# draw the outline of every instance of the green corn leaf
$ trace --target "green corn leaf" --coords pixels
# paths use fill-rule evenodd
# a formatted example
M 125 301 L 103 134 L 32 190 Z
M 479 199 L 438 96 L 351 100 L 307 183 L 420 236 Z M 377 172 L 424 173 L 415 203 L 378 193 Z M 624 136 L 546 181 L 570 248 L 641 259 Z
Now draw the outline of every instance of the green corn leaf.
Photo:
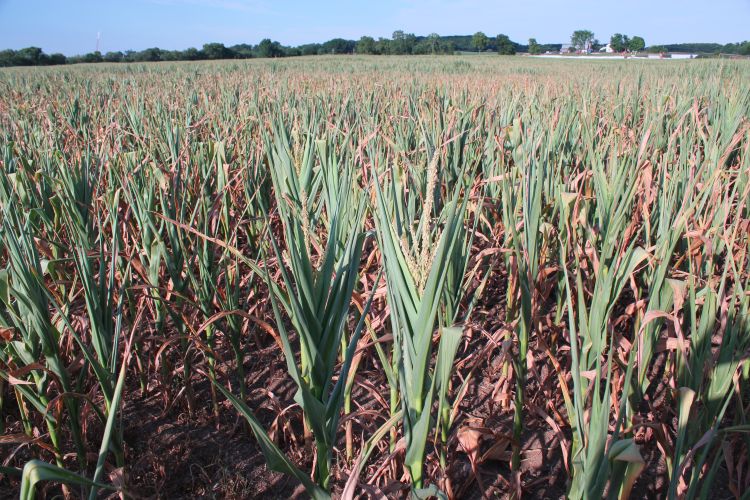
M 215 380 L 211 381 L 224 395 L 248 422 L 260 446 L 268 465 L 271 470 L 292 476 L 302 483 L 310 497 L 316 500 L 325 500 L 330 498 L 329 494 L 313 482 L 308 475 L 303 472 L 287 458 L 285 454 L 278 448 L 268 436 L 260 423 L 246 404 L 237 398 L 230 392 Z
M 79 475 L 68 471 L 62 468 L 39 460 L 33 459 L 26 463 L 23 469 L 22 474 L 21 487 L 19 497 L 22 500 L 33 500 L 35 497 L 35 487 L 40 482 L 48 481 L 72 485 L 76 485 L 114 490 L 111 486 L 94 482 Z

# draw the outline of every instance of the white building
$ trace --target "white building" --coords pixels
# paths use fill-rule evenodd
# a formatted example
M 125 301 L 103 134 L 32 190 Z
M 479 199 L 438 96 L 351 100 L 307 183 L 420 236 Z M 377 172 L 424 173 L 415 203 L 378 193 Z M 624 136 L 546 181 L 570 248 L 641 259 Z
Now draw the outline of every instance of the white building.
M 615 52 L 610 43 L 607 44 L 599 49 L 599 52 L 613 53 Z

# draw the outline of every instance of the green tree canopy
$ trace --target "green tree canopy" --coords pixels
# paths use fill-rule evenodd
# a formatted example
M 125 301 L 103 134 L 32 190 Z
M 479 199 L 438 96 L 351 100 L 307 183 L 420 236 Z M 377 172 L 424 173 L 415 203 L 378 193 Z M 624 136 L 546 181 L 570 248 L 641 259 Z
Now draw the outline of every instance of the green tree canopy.
M 353 41 L 340 38 L 334 38 L 322 44 L 322 48 L 324 53 L 331 54 L 350 54 L 354 52 L 356 44 L 357 43 Z
M 148 48 L 142 51 L 134 53 L 134 60 L 138 62 L 153 62 L 161 60 L 161 49 L 155 47 L 151 48 Z
M 38 47 L 29 47 L 18 50 L 16 53 L 17 64 L 24 65 L 37 65 L 45 63 L 44 59 L 44 55 L 42 49 Z
M 300 52 L 300 55 L 307 56 L 320 54 L 322 51 L 322 45 L 317 43 L 313 43 L 309 44 L 300 45 L 298 48 Z
M 203 45 L 203 53 L 207 59 L 224 59 L 230 57 L 230 51 L 221 43 L 208 43 Z
M 642 50 L 646 47 L 645 41 L 642 37 L 638 36 L 634 36 L 628 43 L 628 49 L 633 52 L 637 52 Z
M 472 38 L 472 44 L 475 49 L 479 52 L 486 50 L 489 40 L 487 36 L 483 32 L 479 31 L 474 34 Z
M 528 42 L 529 47 L 528 52 L 533 55 L 537 55 L 542 53 L 542 47 L 540 46 L 535 38 L 530 38 Z
M 376 43 L 373 37 L 367 36 L 362 36 L 356 44 L 355 50 L 359 54 L 376 54 Z
M 84 62 L 89 63 L 95 63 L 102 62 L 103 60 L 102 54 L 98 51 L 94 51 L 96 52 L 87 53 L 83 58 Z
M 503 34 L 498 34 L 496 40 L 497 52 L 501 55 L 514 55 L 516 52 L 515 46 L 508 36 Z
M 230 57 L 245 59 L 246 58 L 252 58 L 254 54 L 252 45 L 248 44 L 237 44 L 227 49 L 230 53 Z
M 412 33 L 406 33 L 400 29 L 393 32 L 392 39 L 389 44 L 388 53 L 399 55 L 411 54 L 415 45 L 417 44 L 417 37 Z
M 610 45 L 612 49 L 616 52 L 621 52 L 627 50 L 630 41 L 628 36 L 619 33 L 615 33 L 610 40 Z
M 573 32 L 571 36 L 571 43 L 576 49 L 581 50 L 587 50 L 591 48 L 593 44 L 595 37 L 594 33 L 589 30 L 578 30 Z
M 66 64 L 67 60 L 66 56 L 64 54 L 60 53 L 54 53 L 49 56 L 49 64 L 57 65 L 62 64 Z M 1 64 L 0 64 L 1 67 L 3 65 Z
M 440 44 L 441 46 L 440 36 L 436 33 L 432 33 L 427 37 L 426 41 L 430 50 L 431 54 L 436 54 L 440 52 Z
M 284 55 L 283 49 L 279 43 L 266 38 L 262 40 L 256 48 L 256 51 L 259 57 L 263 58 L 280 57 Z
M 201 58 L 201 54 L 199 50 L 198 49 L 194 47 L 190 47 L 182 52 L 183 56 L 184 59 L 189 60 L 197 60 Z
M 103 57 L 104 61 L 109 62 L 121 62 L 124 56 L 122 52 L 118 51 L 111 51 L 106 53 Z

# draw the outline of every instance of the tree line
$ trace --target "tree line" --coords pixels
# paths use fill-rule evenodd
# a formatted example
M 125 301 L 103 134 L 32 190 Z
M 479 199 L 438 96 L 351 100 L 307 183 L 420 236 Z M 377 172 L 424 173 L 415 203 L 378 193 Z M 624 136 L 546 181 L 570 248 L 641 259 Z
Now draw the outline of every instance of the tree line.
M 39 47 L 30 47 L 18 50 L 0 50 L 0 66 L 36 66 L 66 64 L 108 62 L 143 62 L 164 61 L 265 58 L 334 54 L 364 54 L 387 55 L 432 54 L 452 54 L 457 51 L 472 50 L 472 36 L 441 36 L 435 33 L 425 36 L 420 36 L 397 29 L 390 38 L 363 36 L 358 41 L 339 38 L 335 38 L 322 43 L 313 43 L 296 46 L 283 46 L 277 41 L 265 39 L 256 45 L 239 44 L 228 47 L 221 43 L 207 43 L 200 49 L 194 47 L 183 50 L 167 50 L 156 47 L 138 51 L 114 51 L 103 53 L 97 51 L 81 55 L 67 56 L 60 53 L 47 55 Z M 514 43 L 516 49 L 523 47 Z M 494 47 L 494 43 L 487 46 Z
M 750 41 L 724 44 L 712 43 L 688 43 L 647 46 L 643 36 L 631 36 L 615 32 L 610 38 L 609 45 L 614 52 L 639 52 L 645 50 L 652 53 L 679 52 L 686 52 L 704 55 L 720 54 L 739 55 L 750 55 Z M 577 30 L 571 36 L 571 51 L 596 51 L 606 46 L 597 39 L 591 30 Z M 529 40 L 529 53 L 533 54 L 541 52 L 533 38 Z
M 114 51 L 103 53 L 97 51 L 81 55 L 69 56 L 59 53 L 47 54 L 37 47 L 29 47 L 18 50 L 0 50 L 0 67 L 15 66 L 37 66 L 67 64 L 108 62 L 112 63 L 125 62 L 183 61 L 231 59 L 267 58 L 335 54 L 407 55 L 446 54 L 468 51 L 496 51 L 501 54 L 511 54 L 528 51 L 529 46 L 514 42 L 506 35 L 501 34 L 491 38 L 480 32 L 473 35 L 441 36 L 434 32 L 424 37 L 398 30 L 393 33 L 391 38 L 363 36 L 358 40 L 335 38 L 323 43 L 313 43 L 296 46 L 283 46 L 277 41 L 265 39 L 256 45 L 239 44 L 228 47 L 221 43 L 206 43 L 199 49 L 194 47 L 183 50 L 167 50 L 156 47 L 137 51 Z M 559 50 L 560 44 L 541 45 L 546 50 Z
M 512 41 L 507 35 L 501 34 L 491 37 L 480 31 L 472 35 L 441 36 L 436 33 L 420 36 L 397 29 L 390 38 L 363 36 L 358 40 L 335 38 L 323 43 L 313 43 L 296 46 L 283 46 L 277 41 L 265 39 L 256 45 L 239 44 L 228 47 L 221 43 L 207 43 L 200 49 L 192 47 L 184 50 L 167 50 L 154 47 L 139 51 L 112 51 L 104 53 L 97 51 L 81 55 L 69 56 L 59 53 L 47 54 L 39 47 L 29 47 L 18 50 L 7 49 L 0 52 L 0 67 L 15 66 L 32 66 L 108 62 L 112 63 L 129 62 L 182 61 L 230 59 L 267 58 L 332 54 L 411 55 L 430 54 L 453 54 L 457 52 L 496 52 L 503 55 L 512 55 L 518 52 L 534 54 L 560 51 L 562 44 L 539 44 L 534 37 L 526 45 Z M 723 45 L 710 43 L 680 44 L 648 47 L 653 52 L 680 51 L 702 53 L 718 53 L 750 55 L 750 42 Z M 612 36 L 610 44 L 615 51 L 639 51 L 645 48 L 644 38 L 637 36 L 630 37 L 619 33 Z M 577 30 L 571 37 L 572 46 L 582 50 L 589 49 L 596 50 L 602 46 L 590 30 Z
M 686 52 L 706 54 L 727 54 L 750 55 L 750 41 L 743 41 L 745 42 L 724 44 L 714 43 L 692 43 L 668 44 L 658 47 L 665 49 L 661 52 Z M 648 50 L 653 49 L 650 46 Z

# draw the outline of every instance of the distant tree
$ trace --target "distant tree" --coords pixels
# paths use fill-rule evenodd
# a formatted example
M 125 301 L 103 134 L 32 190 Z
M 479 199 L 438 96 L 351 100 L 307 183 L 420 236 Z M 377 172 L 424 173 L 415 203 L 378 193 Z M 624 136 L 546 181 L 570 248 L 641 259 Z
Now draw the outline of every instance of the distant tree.
M 58 53 L 54 53 L 49 56 L 49 63 L 53 65 L 59 65 L 66 64 L 67 60 L 66 56 L 64 54 Z M 1 63 L 0 66 L 2 65 Z
M 628 49 L 633 52 L 637 52 L 642 50 L 646 47 L 645 41 L 642 37 L 638 36 L 634 36 L 628 43 Z
M 258 56 L 264 58 L 279 57 L 283 56 L 283 50 L 278 42 L 266 38 L 262 40 L 256 48 L 256 52 Z
M 346 40 L 341 38 L 335 38 L 322 44 L 322 47 L 325 53 L 334 54 L 349 54 L 353 53 L 356 43 L 356 42 L 350 40 Z
M 178 50 L 160 50 L 160 60 L 165 61 L 176 61 L 183 60 L 183 52 Z
M 161 60 L 161 50 L 157 46 L 152 48 L 148 48 L 135 54 L 134 55 L 134 60 L 138 62 L 155 62 Z
M 716 43 L 682 43 L 680 44 L 666 44 L 665 47 L 671 52 L 686 52 L 698 54 L 712 54 L 721 52 L 725 50 L 725 45 Z
M 104 61 L 109 62 L 115 63 L 120 62 L 123 60 L 124 55 L 122 52 L 118 51 L 111 51 L 106 53 L 103 57 Z
M 571 44 L 578 50 L 589 50 L 592 46 L 595 36 L 593 32 L 589 30 L 576 30 L 571 36 Z
M 390 41 L 389 53 L 398 55 L 411 54 L 417 42 L 416 36 L 412 33 L 406 33 L 401 30 L 397 30 L 393 32 L 391 43 Z
M 474 34 L 472 38 L 472 46 L 479 52 L 485 51 L 487 47 L 489 42 L 488 38 L 483 32 L 479 31 Z
M 194 47 L 190 47 L 182 51 L 182 60 L 198 60 L 202 58 L 202 54 L 198 49 Z
M 514 55 L 516 52 L 515 46 L 508 36 L 503 34 L 498 34 L 496 40 L 497 52 L 501 55 Z
M 0 67 L 5 67 L 12 66 L 16 64 L 16 52 L 11 49 L 8 49 L 0 51 Z
M 441 52 L 441 42 L 439 34 L 433 32 L 427 36 L 426 41 L 428 47 L 431 54 L 437 54 Z
M 658 46 L 652 46 L 648 47 L 647 51 L 650 53 L 664 53 L 668 52 L 667 48 L 665 46 L 661 45 L 656 45 Z
M 414 33 L 406 33 L 404 39 L 404 46 L 406 54 L 412 54 L 413 50 L 417 43 L 418 39 Z
M 412 54 L 445 54 L 452 53 L 452 48 L 449 47 L 449 43 L 443 41 L 439 35 L 435 33 L 433 33 L 417 42 L 412 49 Z
M 242 59 L 253 58 L 253 47 L 248 44 L 238 44 L 228 48 L 234 58 Z
M 98 63 L 103 61 L 103 59 L 102 55 L 99 51 L 95 51 L 95 52 L 88 53 L 83 56 L 83 62 L 90 63 Z
M 528 42 L 529 46 L 529 54 L 533 55 L 537 55 L 542 53 L 542 47 L 540 46 L 535 38 L 530 38 Z
M 203 49 L 202 49 L 204 56 L 208 59 L 216 60 L 219 59 L 225 59 L 231 57 L 231 52 L 221 43 L 208 43 L 203 45 Z
M 562 49 L 562 44 L 540 44 L 543 53 L 547 51 L 551 52 L 557 52 L 559 53 Z
M 307 44 L 299 46 L 300 52 L 303 56 L 317 55 L 321 49 L 321 44 L 314 43 L 310 44 Z
M 750 41 L 746 41 L 740 44 L 739 43 L 738 54 L 743 55 L 750 55 Z
M 385 55 L 392 54 L 393 50 L 392 48 L 394 44 L 393 41 L 383 37 L 379 37 L 378 41 L 376 43 L 376 53 Z
M 18 50 L 15 54 L 16 65 L 20 65 L 29 66 L 39 65 L 43 58 L 43 52 L 41 48 L 37 47 L 29 47 Z
M 376 54 L 376 43 L 373 37 L 367 36 L 362 36 L 356 44 L 355 51 L 359 54 Z
M 610 47 L 616 52 L 622 52 L 628 50 L 630 41 L 628 36 L 619 33 L 615 33 L 610 40 Z
M 390 54 L 401 55 L 406 53 L 405 40 L 405 34 L 403 30 L 395 30 L 392 35 L 392 40 L 390 44 Z
M 412 55 L 424 55 L 432 53 L 429 44 L 426 39 L 423 38 L 415 44 L 415 45 L 412 49 Z

